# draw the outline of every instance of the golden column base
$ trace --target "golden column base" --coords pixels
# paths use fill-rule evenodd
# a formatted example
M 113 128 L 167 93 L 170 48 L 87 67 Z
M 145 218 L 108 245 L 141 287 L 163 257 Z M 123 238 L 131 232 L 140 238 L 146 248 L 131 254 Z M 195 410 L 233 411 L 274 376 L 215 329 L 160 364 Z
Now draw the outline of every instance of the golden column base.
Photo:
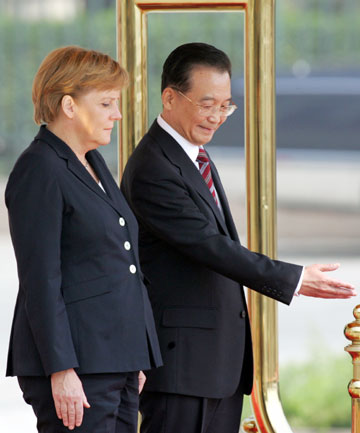
M 242 422 L 241 427 L 241 432 L 244 433 L 258 433 L 258 430 L 255 419 L 252 415 L 251 417 L 247 418 Z
M 360 433 L 360 305 L 358 305 L 354 308 L 353 313 L 355 320 L 347 325 L 344 330 L 345 337 L 352 343 L 344 348 L 351 355 L 353 364 L 353 377 L 348 386 L 348 391 L 352 399 L 352 433 Z

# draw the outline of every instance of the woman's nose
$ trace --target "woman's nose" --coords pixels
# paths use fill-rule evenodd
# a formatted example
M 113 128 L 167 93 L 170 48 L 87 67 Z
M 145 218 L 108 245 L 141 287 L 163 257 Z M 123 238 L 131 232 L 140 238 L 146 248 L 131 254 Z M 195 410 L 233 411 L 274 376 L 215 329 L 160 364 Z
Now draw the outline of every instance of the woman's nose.
M 122 119 L 122 115 L 119 108 L 117 104 L 116 103 L 114 110 L 112 114 L 112 118 L 116 120 L 118 120 Z

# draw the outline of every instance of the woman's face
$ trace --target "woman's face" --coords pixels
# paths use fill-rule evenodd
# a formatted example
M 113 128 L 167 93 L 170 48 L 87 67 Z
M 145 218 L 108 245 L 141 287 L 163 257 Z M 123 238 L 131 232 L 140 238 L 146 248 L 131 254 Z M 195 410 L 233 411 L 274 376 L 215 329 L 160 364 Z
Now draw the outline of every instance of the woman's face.
M 106 145 L 111 141 L 111 133 L 116 121 L 120 120 L 122 116 L 119 109 L 120 90 L 107 90 L 103 91 L 93 90 L 75 99 L 75 115 L 73 119 L 76 134 L 80 142 L 85 146 L 89 148 L 95 148 Z

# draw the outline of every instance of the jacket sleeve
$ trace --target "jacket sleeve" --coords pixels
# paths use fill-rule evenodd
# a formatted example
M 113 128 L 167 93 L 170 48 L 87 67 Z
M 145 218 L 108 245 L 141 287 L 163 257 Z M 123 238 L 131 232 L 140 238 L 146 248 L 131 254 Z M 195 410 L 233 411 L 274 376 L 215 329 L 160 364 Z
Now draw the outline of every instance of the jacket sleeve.
M 169 244 L 191 259 L 208 268 L 261 293 L 287 304 L 291 301 L 302 271 L 302 267 L 284 262 L 271 259 L 264 255 L 252 252 L 230 237 L 220 233 L 216 223 L 211 222 L 201 211 L 193 198 L 194 191 L 189 186 L 191 179 L 186 183 L 180 174 L 171 166 L 169 162 L 161 159 L 155 160 L 147 158 L 147 162 L 139 166 L 131 165 L 125 170 L 121 188 L 141 225 L 156 237 Z
M 25 298 L 25 306 L 27 317 L 46 375 L 69 368 L 74 368 L 78 366 L 65 306 L 61 291 L 61 239 L 63 208 L 64 207 L 62 194 L 56 178 L 56 170 L 50 166 L 48 161 L 39 155 L 25 154 L 20 157 L 10 176 L 5 195 L 9 216 L 10 232 L 16 256 L 20 288 Z

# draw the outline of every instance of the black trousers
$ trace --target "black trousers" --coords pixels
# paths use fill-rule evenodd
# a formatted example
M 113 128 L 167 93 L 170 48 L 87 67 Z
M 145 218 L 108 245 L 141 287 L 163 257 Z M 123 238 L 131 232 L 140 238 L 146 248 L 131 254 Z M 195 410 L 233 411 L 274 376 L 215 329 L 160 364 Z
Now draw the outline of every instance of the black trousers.
M 74 430 L 79 433 L 136 433 L 137 429 L 138 413 L 138 372 L 129 373 L 79 375 L 91 409 L 85 409 L 82 425 Z M 42 377 L 28 377 L 17 377 L 23 393 L 24 400 L 31 405 L 37 418 L 37 428 L 39 433 L 69 433 L 69 429 L 57 417 L 51 390 L 50 378 Z
M 140 409 L 142 416 L 141 433 L 239 433 L 243 399 L 243 394 L 239 387 L 237 391 L 233 396 L 222 399 L 218 399 L 206 398 L 156 392 L 143 392 L 140 397 Z

